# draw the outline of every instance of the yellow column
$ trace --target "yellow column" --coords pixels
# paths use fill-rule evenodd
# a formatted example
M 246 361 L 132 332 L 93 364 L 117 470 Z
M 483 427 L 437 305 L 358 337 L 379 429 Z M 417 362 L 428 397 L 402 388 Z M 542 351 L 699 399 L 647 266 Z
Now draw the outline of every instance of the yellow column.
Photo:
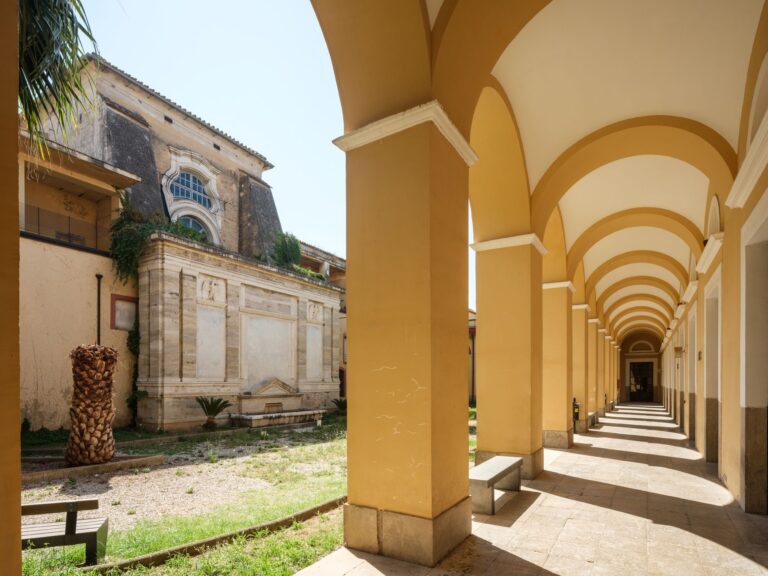
M 605 416 L 605 366 L 606 362 L 605 353 L 605 338 L 606 330 L 603 328 L 598 328 L 596 337 L 597 361 L 597 390 L 596 409 L 598 416 Z
M 409 128 L 400 114 L 392 120 L 404 129 L 381 137 L 375 126 L 362 128 L 335 141 L 347 154 L 347 222 L 348 270 L 347 281 L 349 376 L 348 502 L 344 514 L 345 541 L 349 547 L 427 565 L 433 565 L 471 533 L 471 509 L 468 497 L 467 450 L 467 194 L 468 166 L 433 122 L 426 121 Z
M 545 447 L 568 448 L 573 445 L 573 425 L 571 405 L 573 397 L 572 374 L 572 328 L 571 324 L 573 284 L 569 281 L 544 283 L 543 288 L 543 355 L 542 378 L 543 400 L 543 439 Z
M 2 369 L 2 386 L 0 390 L 0 489 L 0 510 L 3 520 L 0 530 L 0 553 L 3 574 L 16 575 L 21 574 L 21 520 L 20 441 L 19 318 L 19 189 L 17 81 L 18 77 L 18 3 L 13 0 L 0 4 L 0 57 L 2 61 L 3 80 L 0 84 L 0 180 L 3 192 L 0 196 L 0 243 L 2 258 L 0 269 L 0 300 L 4 304 L 0 318 L 0 365 Z
M 589 318 L 587 328 L 587 363 L 588 411 L 597 413 L 597 384 L 598 374 L 597 355 L 598 323 L 598 318 Z
M 477 320 L 478 329 L 476 338 L 477 356 L 476 366 L 478 417 L 476 462 L 481 462 L 495 454 L 511 454 L 523 457 L 523 478 L 534 478 L 543 468 L 542 423 L 542 262 L 543 246 L 535 235 L 525 235 L 476 244 Z
M 589 429 L 587 420 L 589 409 L 588 373 L 587 361 L 588 355 L 587 334 L 588 304 L 574 304 L 572 308 L 572 378 L 573 394 L 580 406 L 579 418 L 575 423 L 575 433 L 585 433 Z

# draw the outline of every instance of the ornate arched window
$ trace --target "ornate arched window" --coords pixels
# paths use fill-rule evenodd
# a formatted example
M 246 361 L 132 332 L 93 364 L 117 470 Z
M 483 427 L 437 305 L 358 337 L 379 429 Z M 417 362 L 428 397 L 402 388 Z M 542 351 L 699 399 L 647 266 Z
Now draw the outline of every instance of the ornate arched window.
M 203 157 L 191 151 L 178 149 L 169 146 L 171 165 L 163 177 L 162 188 L 171 221 L 179 222 L 192 229 L 205 234 L 207 241 L 217 245 L 221 243 L 222 212 L 224 205 L 217 191 L 217 181 L 220 171 L 211 164 Z
M 205 225 L 201 221 L 196 218 L 192 216 L 182 216 L 176 221 L 184 226 L 193 230 L 201 234 L 205 237 L 205 240 L 209 240 L 210 236 L 210 233 Z
M 212 206 L 211 198 L 207 195 L 204 183 L 194 174 L 186 171 L 182 171 L 173 179 L 170 185 L 171 193 L 175 199 L 182 198 L 189 199 L 197 203 L 210 210 Z

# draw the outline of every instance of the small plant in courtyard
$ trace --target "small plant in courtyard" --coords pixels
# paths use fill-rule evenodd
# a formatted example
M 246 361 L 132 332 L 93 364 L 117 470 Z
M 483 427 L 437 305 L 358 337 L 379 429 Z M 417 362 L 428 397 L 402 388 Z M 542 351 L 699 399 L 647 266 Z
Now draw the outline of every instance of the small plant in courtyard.
M 215 418 L 227 408 L 231 407 L 233 405 L 228 401 L 222 398 L 206 397 L 196 397 L 196 401 L 200 406 L 207 418 L 206 422 L 203 427 L 207 429 L 215 429 L 216 425 Z
M 341 398 L 337 399 L 333 399 L 333 403 L 336 407 L 340 415 L 341 414 L 346 414 L 347 412 L 347 402 L 346 398 Z
M 191 487 L 186 490 L 186 494 L 190 494 L 190 495 L 194 493 L 194 489 L 195 488 Z

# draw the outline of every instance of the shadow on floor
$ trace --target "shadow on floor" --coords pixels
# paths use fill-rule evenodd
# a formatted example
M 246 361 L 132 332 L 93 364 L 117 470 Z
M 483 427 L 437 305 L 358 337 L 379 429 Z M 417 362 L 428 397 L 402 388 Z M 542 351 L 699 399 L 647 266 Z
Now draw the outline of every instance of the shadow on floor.
M 592 437 L 605 438 L 617 440 L 631 440 L 643 443 L 650 443 L 681 447 L 681 442 L 686 440 L 681 434 L 681 438 L 668 438 L 634 435 L 611 431 L 590 429 L 589 433 L 584 437 L 587 438 Z
M 539 492 L 529 491 L 522 491 L 518 492 L 510 491 L 504 491 L 501 497 L 496 498 L 495 502 L 497 512 L 505 511 L 503 515 L 498 515 L 473 514 L 473 520 L 478 523 L 497 526 L 510 527 L 523 515 L 525 511 L 533 505 L 540 496 Z
M 671 496 L 565 475 L 554 472 L 544 472 L 544 482 L 537 482 L 535 490 L 651 520 L 654 524 L 671 526 L 686 531 L 750 558 L 768 568 L 768 518 L 743 513 L 736 504 L 719 506 Z M 560 490 L 556 486 L 572 484 L 570 491 Z

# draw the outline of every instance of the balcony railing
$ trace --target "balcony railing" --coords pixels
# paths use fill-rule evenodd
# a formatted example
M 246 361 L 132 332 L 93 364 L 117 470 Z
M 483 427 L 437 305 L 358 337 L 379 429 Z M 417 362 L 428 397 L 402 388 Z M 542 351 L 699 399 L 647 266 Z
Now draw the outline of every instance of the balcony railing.
M 96 223 L 83 220 L 64 214 L 55 212 L 25 203 L 24 208 L 24 215 L 20 223 L 22 231 L 39 236 L 55 240 L 60 243 L 74 246 L 100 250 L 109 250 L 110 240 L 110 234 L 109 227 L 100 226 Z

